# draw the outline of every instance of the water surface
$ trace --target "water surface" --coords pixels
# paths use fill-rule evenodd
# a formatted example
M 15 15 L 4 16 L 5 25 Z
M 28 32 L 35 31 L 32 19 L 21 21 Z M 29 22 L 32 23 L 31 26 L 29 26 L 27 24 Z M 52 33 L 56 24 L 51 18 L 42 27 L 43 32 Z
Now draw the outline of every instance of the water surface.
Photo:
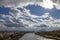
M 18 40 L 52 40 L 54 39 L 50 39 L 46 38 L 36 35 L 33 33 L 29 33 L 25 34 L 21 39 Z

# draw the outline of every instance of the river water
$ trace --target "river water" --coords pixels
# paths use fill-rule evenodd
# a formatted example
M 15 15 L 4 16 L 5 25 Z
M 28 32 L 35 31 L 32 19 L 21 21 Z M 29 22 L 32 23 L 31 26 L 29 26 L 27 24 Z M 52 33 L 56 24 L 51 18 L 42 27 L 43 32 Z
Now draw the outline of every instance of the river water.
M 18 40 L 52 40 L 54 39 L 50 39 L 46 38 L 36 35 L 33 33 L 28 33 L 26 34 L 21 38 Z

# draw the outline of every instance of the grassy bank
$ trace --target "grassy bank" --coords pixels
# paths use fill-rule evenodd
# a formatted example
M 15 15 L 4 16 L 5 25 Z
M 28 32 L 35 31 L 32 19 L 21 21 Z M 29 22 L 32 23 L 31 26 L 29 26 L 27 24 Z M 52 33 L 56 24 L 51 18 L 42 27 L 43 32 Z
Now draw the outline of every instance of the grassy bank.
M 46 32 L 44 31 L 36 33 L 34 34 L 38 35 L 48 38 L 58 40 L 60 40 L 60 30 L 54 30 L 56 31 L 52 31 Z
M 25 34 L 27 33 L 24 32 L 14 32 L 16 33 L 12 32 L 8 33 L 10 32 L 0 32 L 0 40 L 18 40 L 20 38 Z

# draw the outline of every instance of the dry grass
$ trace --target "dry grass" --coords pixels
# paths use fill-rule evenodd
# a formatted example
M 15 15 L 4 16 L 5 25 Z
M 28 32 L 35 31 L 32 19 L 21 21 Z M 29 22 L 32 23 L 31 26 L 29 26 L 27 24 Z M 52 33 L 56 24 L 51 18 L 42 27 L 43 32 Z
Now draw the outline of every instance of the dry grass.
M 16 33 L 12 32 L 0 32 L 0 40 L 17 40 L 23 36 L 24 34 L 29 33 L 31 32 L 14 32 Z M 34 33 L 37 35 L 41 36 L 52 39 L 59 40 L 60 40 L 60 30 L 54 30 L 56 31 L 45 32 L 45 31 Z
M 0 32 L 0 40 L 17 40 L 23 36 L 23 35 L 27 33 L 24 32 L 20 32 L 12 33 L 4 32 Z
M 44 31 L 36 33 L 34 34 L 38 35 L 48 38 L 58 40 L 60 40 L 60 30 L 54 30 L 56 31 L 44 32 Z

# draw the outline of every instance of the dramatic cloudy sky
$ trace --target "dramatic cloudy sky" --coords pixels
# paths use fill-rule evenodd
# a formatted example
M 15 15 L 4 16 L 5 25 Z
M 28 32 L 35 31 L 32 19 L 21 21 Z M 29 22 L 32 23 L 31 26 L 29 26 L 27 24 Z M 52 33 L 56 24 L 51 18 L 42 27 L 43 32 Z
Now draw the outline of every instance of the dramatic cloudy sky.
M 44 27 L 42 26 L 49 27 L 59 27 L 60 25 L 60 0 L 0 0 L 0 26 L 4 27 L 27 27 L 31 28 L 38 27 Z M 2 25 L 3 25 L 4 26 L 2 26 Z

